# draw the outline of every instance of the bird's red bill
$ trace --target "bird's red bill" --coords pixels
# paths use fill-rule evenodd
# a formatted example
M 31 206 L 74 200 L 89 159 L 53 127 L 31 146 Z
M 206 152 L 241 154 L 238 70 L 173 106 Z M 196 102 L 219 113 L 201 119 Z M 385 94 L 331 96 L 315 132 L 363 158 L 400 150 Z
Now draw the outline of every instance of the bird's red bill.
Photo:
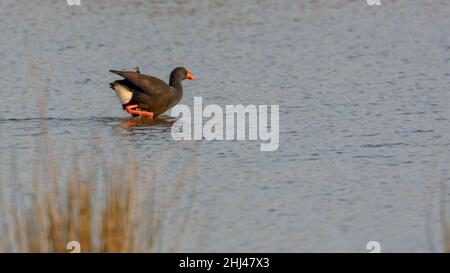
M 191 80 L 195 80 L 195 76 L 190 72 L 188 70 L 186 77 L 187 79 Z

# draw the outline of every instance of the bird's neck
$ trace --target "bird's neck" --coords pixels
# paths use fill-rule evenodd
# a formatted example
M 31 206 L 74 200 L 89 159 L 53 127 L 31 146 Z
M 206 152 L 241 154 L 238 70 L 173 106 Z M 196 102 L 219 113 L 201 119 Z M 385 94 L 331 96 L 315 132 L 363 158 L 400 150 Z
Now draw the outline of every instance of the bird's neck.
M 175 88 L 178 92 L 182 92 L 183 91 L 183 87 L 182 86 L 181 81 L 172 75 L 170 76 L 169 85 Z

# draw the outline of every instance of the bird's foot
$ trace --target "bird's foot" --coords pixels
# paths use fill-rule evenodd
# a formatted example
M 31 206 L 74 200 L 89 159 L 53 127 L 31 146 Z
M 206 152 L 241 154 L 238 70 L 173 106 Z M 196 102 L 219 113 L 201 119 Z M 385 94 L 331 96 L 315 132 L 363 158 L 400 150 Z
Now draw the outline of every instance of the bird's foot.
M 143 111 L 137 110 L 138 105 L 129 105 L 125 107 L 126 112 L 130 113 L 129 114 L 142 116 L 152 119 L 154 114 L 153 112 Z

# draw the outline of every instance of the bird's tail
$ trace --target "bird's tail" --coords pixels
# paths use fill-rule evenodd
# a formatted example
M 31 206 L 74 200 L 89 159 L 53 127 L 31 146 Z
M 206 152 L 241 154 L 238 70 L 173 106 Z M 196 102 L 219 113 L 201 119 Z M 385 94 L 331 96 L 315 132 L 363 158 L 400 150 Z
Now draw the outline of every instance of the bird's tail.
M 122 71 L 114 70 L 109 70 L 109 72 L 116 74 Z

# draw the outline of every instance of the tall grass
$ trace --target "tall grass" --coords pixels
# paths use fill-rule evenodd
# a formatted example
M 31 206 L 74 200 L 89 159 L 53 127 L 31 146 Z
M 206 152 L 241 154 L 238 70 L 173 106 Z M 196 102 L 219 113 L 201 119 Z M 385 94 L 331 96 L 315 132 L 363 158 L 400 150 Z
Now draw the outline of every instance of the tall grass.
M 427 204 L 425 221 L 426 239 L 431 252 L 445 252 L 450 253 L 450 228 L 448 210 L 448 192 L 447 181 L 439 180 L 437 176 L 433 176 L 427 199 Z M 436 241 L 434 229 L 440 229 L 438 243 L 434 242 Z M 434 208 L 437 207 L 438 214 L 433 213 L 436 209 Z M 438 198 L 434 196 L 437 191 L 439 195 Z M 434 226 L 433 223 L 439 223 Z
M 76 241 L 80 243 L 82 252 L 151 252 L 158 251 L 158 240 L 162 234 L 166 214 L 179 198 L 181 189 L 186 185 L 181 178 L 167 200 L 158 199 L 152 171 L 147 174 L 146 181 L 141 180 L 139 162 L 131 162 L 122 158 L 122 160 L 106 163 L 88 161 L 81 168 L 74 162 L 67 176 L 61 178 L 56 187 L 45 187 L 39 177 L 34 174 L 33 189 L 34 194 L 29 198 L 16 198 L 12 201 L 6 198 L 3 185 L 0 186 L 0 199 L 2 210 L 0 230 L 0 252 L 67 252 L 66 244 L 71 241 Z M 175 242 L 180 237 L 180 233 L 172 238 Z M 179 226 L 181 230 L 187 222 L 183 222 Z M 10 191 L 7 195 L 18 196 Z M 159 204 L 154 203 L 159 200 Z
M 448 193 L 446 181 L 441 183 L 440 198 L 440 208 L 441 228 L 442 232 L 443 248 L 445 252 L 450 253 L 450 226 L 448 220 L 448 211 L 447 207 L 448 201 L 447 197 Z
M 169 195 L 161 198 L 156 177 L 158 173 L 180 147 L 182 143 L 176 143 L 169 151 L 153 164 L 149 171 L 143 172 L 138 156 L 128 157 L 122 154 L 107 160 L 97 158 L 94 152 L 78 158 L 73 158 L 69 164 L 64 164 L 58 160 L 51 144 L 46 115 L 46 108 L 43 89 L 40 85 L 36 75 L 36 67 L 32 67 L 32 81 L 36 94 L 41 123 L 43 153 L 47 160 L 42 160 L 40 151 L 35 151 L 32 156 L 32 181 L 27 181 L 27 185 L 31 185 L 31 196 L 23 196 L 7 185 L 17 185 L 18 181 L 3 181 L 0 169 L 0 252 L 68 252 L 72 241 L 79 243 L 81 252 L 153 252 L 162 250 L 161 242 L 167 216 L 177 203 L 189 177 L 195 175 L 196 169 L 194 157 L 187 161 Z M 180 242 L 188 220 L 189 209 L 184 217 L 177 217 L 178 223 L 177 231 L 171 240 L 169 250 L 175 250 Z M 189 203 L 192 208 L 192 199 Z

